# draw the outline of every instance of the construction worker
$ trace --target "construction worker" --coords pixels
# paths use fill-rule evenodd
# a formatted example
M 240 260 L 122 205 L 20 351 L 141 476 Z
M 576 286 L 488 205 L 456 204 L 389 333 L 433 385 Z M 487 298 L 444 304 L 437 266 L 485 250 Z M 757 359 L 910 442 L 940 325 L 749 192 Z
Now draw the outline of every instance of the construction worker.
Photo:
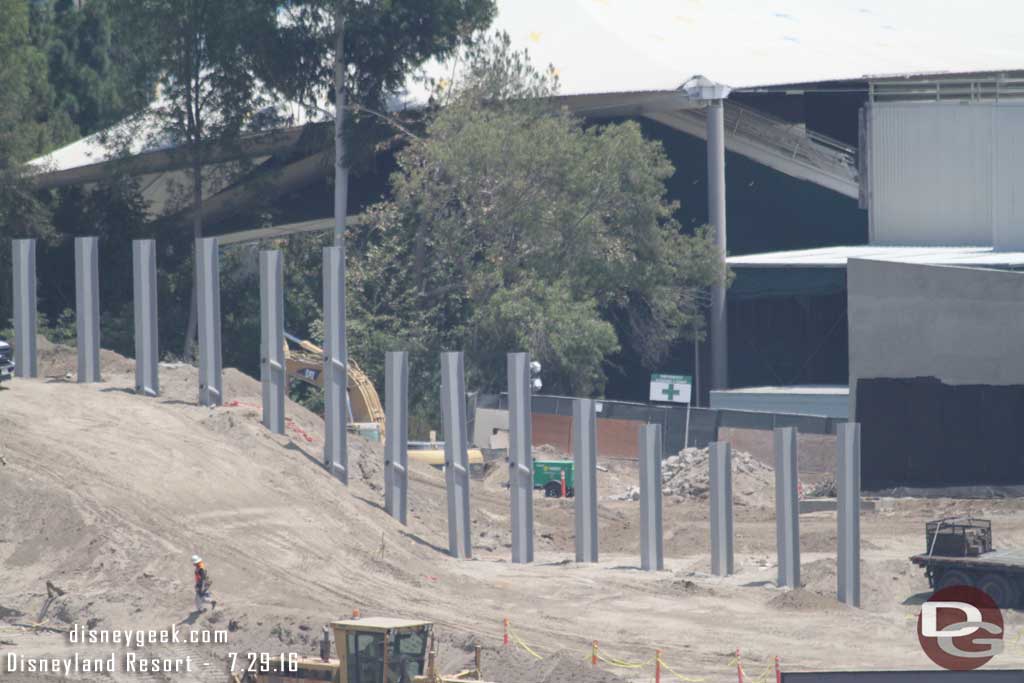
M 197 555 L 192 555 L 192 561 L 194 568 L 194 577 L 195 599 L 196 611 L 201 612 L 205 611 L 203 605 L 208 602 L 211 604 L 211 609 L 216 609 L 216 601 L 212 599 L 209 589 L 211 584 L 206 567 L 201 557 Z

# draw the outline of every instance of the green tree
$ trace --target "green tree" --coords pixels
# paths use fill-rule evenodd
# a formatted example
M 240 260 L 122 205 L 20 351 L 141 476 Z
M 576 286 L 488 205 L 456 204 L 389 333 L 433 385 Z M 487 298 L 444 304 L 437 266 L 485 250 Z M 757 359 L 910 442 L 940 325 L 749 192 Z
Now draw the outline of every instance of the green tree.
M 350 334 L 354 358 L 380 357 L 383 344 L 421 352 L 421 392 L 436 385 L 436 352 L 462 348 L 467 354 L 469 381 L 474 388 L 498 390 L 505 386 L 505 352 L 523 348 L 543 363 L 546 389 L 573 395 L 594 395 L 603 392 L 605 360 L 622 346 L 630 347 L 653 368 L 677 340 L 703 334 L 697 294 L 716 279 L 724 267 L 705 228 L 687 236 L 672 217 L 676 206 L 666 198 L 666 182 L 675 172 L 659 143 L 645 140 L 635 122 L 593 127 L 547 103 L 558 92 L 555 72 L 535 70 L 526 55 L 512 50 L 507 35 L 468 48 L 459 58 L 465 69 L 453 85 L 438 92 L 435 101 L 445 104 L 432 113 L 423 135 L 414 137 L 398 155 L 399 170 L 392 178 L 391 198 L 373 208 L 366 225 L 353 241 L 351 319 L 361 322 Z
M 156 130 L 149 129 L 152 141 L 182 145 L 187 150 L 190 173 L 189 204 L 192 214 L 192 238 L 203 237 L 203 193 L 213 170 L 206 165 L 210 147 L 235 145 L 244 131 L 276 123 L 270 98 L 260 83 L 257 67 L 266 42 L 277 30 L 279 1 L 270 0 L 112 0 L 111 9 L 131 34 L 135 49 L 148 51 L 159 77 L 160 95 L 154 104 L 136 117 L 136 125 L 128 137 L 136 136 L 156 121 Z M 195 298 L 192 293 L 183 356 L 192 357 L 196 328 Z M 218 167 L 217 173 L 228 173 L 217 181 L 224 184 L 246 169 L 242 165 L 237 168 Z
M 85 4 L 72 0 L 36 0 L 32 5 L 32 24 L 33 42 L 46 53 L 50 83 L 55 92 L 55 108 L 69 117 L 76 127 L 75 136 L 87 135 L 117 123 L 125 116 L 144 109 L 153 97 L 156 75 L 149 50 L 130 49 L 134 42 L 123 16 L 117 12 L 116 0 L 92 0 Z

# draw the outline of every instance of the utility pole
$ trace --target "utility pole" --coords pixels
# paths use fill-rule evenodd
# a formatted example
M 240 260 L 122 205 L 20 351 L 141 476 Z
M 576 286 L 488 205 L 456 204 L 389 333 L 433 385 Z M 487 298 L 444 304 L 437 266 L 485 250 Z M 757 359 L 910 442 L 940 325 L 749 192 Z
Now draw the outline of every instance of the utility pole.
M 335 143 L 334 244 L 338 271 L 336 281 L 329 284 L 337 289 L 324 297 L 325 317 L 327 321 L 327 307 L 333 303 L 340 304 L 340 310 L 334 311 L 337 337 L 330 350 L 331 358 L 325 357 L 325 365 L 329 365 L 328 378 L 334 373 L 342 375 L 333 380 L 340 404 L 331 406 L 334 417 L 334 437 L 328 455 L 331 467 L 340 466 L 336 474 L 347 484 L 347 440 L 345 431 L 348 418 L 346 317 L 345 313 L 346 263 L 345 234 L 347 207 L 348 173 L 345 163 L 345 150 L 343 134 L 346 97 L 345 93 L 346 67 L 344 52 L 345 14 L 346 0 L 337 0 L 335 20 L 336 30 L 334 87 L 335 91 Z M 329 285 L 327 269 L 323 275 L 325 288 Z
M 703 103 L 706 111 L 706 135 L 708 194 L 708 223 L 714 228 L 717 251 L 723 268 L 719 281 L 711 287 L 711 307 L 709 324 L 711 359 L 710 389 L 728 389 L 726 294 L 725 289 L 725 259 L 727 254 L 726 217 L 724 102 L 730 91 L 729 87 L 712 81 L 702 76 L 696 76 L 683 85 L 683 91 L 691 100 Z

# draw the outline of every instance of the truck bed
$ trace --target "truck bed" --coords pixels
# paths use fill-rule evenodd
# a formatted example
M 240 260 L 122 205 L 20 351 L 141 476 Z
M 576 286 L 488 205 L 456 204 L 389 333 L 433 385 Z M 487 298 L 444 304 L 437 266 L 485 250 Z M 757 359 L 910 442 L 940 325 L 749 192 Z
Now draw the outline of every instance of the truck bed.
M 916 565 L 925 567 L 931 564 L 945 566 L 957 566 L 979 570 L 987 568 L 1007 570 L 1012 569 L 1024 572 L 1024 549 L 1010 549 L 1006 550 L 995 550 L 973 557 L 933 555 L 921 554 L 913 556 L 909 559 Z

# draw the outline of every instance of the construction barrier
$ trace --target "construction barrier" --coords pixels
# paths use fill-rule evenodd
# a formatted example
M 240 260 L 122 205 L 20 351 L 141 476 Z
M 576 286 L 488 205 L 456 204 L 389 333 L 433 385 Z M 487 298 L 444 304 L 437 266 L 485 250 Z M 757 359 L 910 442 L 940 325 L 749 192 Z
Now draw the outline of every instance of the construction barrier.
M 703 683 L 707 679 L 698 677 L 691 677 L 681 674 L 664 660 L 661 649 L 655 649 L 653 657 L 644 661 L 630 661 L 616 657 L 602 651 L 597 640 L 592 640 L 590 651 L 585 655 L 592 667 L 598 667 L 601 662 L 611 667 L 637 671 L 653 666 L 654 683 L 661 683 L 662 672 L 666 672 L 676 679 L 685 683 Z M 777 656 L 769 658 L 763 671 L 756 677 L 751 677 L 744 671 L 739 647 L 733 657 L 725 666 L 728 671 L 735 667 L 737 683 L 769 683 L 769 677 L 774 671 L 775 683 L 781 683 L 781 658 Z M 545 659 L 536 646 L 532 646 L 522 639 L 512 628 L 509 618 L 505 617 L 503 621 L 503 646 L 514 645 L 538 660 Z

